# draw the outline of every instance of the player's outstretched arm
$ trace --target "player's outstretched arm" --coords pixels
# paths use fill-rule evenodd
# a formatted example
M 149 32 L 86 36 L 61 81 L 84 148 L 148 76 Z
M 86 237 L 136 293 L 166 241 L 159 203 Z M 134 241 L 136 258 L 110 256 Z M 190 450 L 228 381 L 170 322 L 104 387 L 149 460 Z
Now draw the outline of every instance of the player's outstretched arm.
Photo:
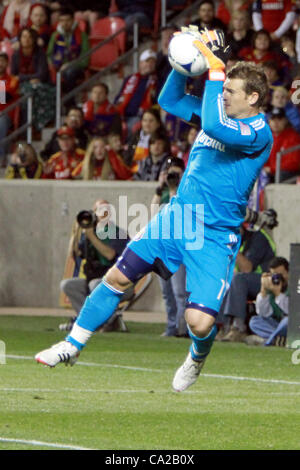
M 185 93 L 187 79 L 188 78 L 174 70 L 172 70 L 167 79 L 164 86 L 161 91 L 158 100 L 159 105 L 166 111 L 171 114 L 175 115 L 187 121 L 190 121 L 194 113 L 201 118 L 202 99 Z

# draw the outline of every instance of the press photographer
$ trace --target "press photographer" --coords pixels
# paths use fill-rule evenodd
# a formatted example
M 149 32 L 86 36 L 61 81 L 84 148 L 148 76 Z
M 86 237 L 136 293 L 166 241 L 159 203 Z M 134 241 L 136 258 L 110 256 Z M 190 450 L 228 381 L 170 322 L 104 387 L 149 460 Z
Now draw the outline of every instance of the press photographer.
M 152 204 L 159 204 L 157 205 L 168 203 L 171 197 L 176 195 L 177 189 L 185 169 L 184 161 L 180 158 L 174 157 L 170 157 L 166 163 L 166 168 L 160 173 L 158 181 L 159 181 L 159 185 L 156 189 L 155 194 L 152 200 Z
M 75 277 L 61 280 L 60 289 L 66 294 L 70 301 L 73 308 L 78 315 L 87 296 L 101 282 L 102 278 L 108 270 L 115 262 L 117 258 L 123 251 L 129 239 L 127 234 L 112 222 L 110 206 L 106 200 L 100 199 L 95 202 L 92 210 L 85 210 L 78 213 L 73 227 L 73 231 L 69 247 L 69 255 L 73 257 L 79 269 L 82 262 L 83 266 L 83 272 L 86 278 Z M 60 329 L 69 331 L 77 317 L 73 317 L 69 323 L 60 325 Z
M 264 344 L 265 345 L 278 345 L 283 346 L 285 343 L 287 332 L 289 305 L 288 289 L 289 269 L 289 263 L 285 258 L 279 257 L 274 257 L 269 264 L 269 271 L 262 273 L 261 280 L 261 287 L 256 299 L 256 315 L 250 319 L 249 326 L 254 335 L 250 335 L 246 339 L 247 344 L 254 345 Z
M 6 169 L 5 176 L 6 179 L 40 179 L 42 172 L 42 165 L 39 161 L 35 150 L 32 145 L 25 143 L 19 143 L 15 152 L 11 156 L 9 164 Z
M 186 322 L 184 316 L 187 296 L 186 293 L 186 272 L 183 263 L 170 279 L 166 280 L 158 277 L 165 305 L 167 320 L 165 331 L 161 334 L 166 337 L 173 336 L 185 336 L 187 332 Z M 152 200 L 153 207 L 157 208 L 162 205 L 168 203 L 171 197 L 175 196 L 181 179 L 185 169 L 185 165 L 182 159 L 176 157 L 172 157 L 167 160 L 166 169 L 161 172 L 159 176 L 159 185 Z

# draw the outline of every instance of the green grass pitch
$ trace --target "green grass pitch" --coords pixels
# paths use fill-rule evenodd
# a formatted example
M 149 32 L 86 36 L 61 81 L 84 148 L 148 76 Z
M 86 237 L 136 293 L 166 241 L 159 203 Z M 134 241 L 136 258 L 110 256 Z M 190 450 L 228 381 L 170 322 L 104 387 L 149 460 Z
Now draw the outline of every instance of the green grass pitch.
M 190 343 L 188 339 L 159 337 L 164 325 L 156 324 L 128 323 L 129 333 L 117 333 L 95 334 L 79 358 L 79 363 L 72 368 L 60 365 L 52 369 L 37 364 L 33 359 L 35 353 L 64 338 L 57 328 L 61 318 L 1 316 L 0 321 L 0 339 L 6 344 L 6 364 L 0 365 L 0 450 L 52 449 L 69 448 L 129 450 L 238 450 L 283 450 L 300 449 L 300 366 L 292 363 L 292 351 L 284 348 L 249 347 L 243 344 L 215 343 L 201 375 L 196 384 L 184 393 L 172 392 L 171 384 L 174 373 L 184 360 Z

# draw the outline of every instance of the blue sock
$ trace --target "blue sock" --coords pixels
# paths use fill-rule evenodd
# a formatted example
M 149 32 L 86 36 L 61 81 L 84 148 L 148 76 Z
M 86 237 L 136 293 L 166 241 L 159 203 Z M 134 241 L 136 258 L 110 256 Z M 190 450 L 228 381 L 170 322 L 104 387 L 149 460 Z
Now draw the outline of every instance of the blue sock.
M 190 336 L 192 340 L 192 344 L 190 348 L 190 352 L 192 357 L 195 361 L 198 361 L 204 359 L 209 353 L 217 333 L 217 329 L 216 325 L 214 325 L 207 337 L 201 338 L 200 338 L 196 336 L 191 332 L 189 328 L 188 327 L 189 336 Z
M 106 322 L 112 316 L 118 305 L 123 294 L 124 293 L 115 289 L 104 281 L 102 281 L 86 299 L 72 330 L 66 338 L 66 340 L 70 342 L 79 349 L 82 349 L 86 342 L 94 331 Z

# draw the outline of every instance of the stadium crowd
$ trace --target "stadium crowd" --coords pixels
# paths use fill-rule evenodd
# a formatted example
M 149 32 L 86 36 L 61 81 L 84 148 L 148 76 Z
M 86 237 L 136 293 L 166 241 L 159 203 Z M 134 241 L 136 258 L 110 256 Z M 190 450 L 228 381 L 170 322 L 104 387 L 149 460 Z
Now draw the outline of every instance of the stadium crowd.
M 95 82 L 80 102 L 72 99 L 68 102 L 64 124 L 36 154 L 36 161 L 32 163 L 29 147 L 17 145 L 1 147 L 1 167 L 6 166 L 5 177 L 72 179 L 158 180 L 167 157 L 180 157 L 187 163 L 189 149 L 201 126 L 200 122 L 188 124 L 162 111 L 157 104 L 157 97 L 170 70 L 167 55 L 169 40 L 180 25 L 168 24 L 160 30 L 160 39 L 154 40 L 146 28 L 153 28 L 154 2 L 117 0 L 113 2 L 87 2 L 84 12 L 80 3 L 48 1 L 12 0 L 2 2 L 0 21 L 0 79 L 6 82 L 6 104 L 1 104 L 1 111 L 19 97 L 30 91 L 34 91 L 33 108 L 34 139 L 39 139 L 41 130 L 54 123 L 56 74 L 59 70 L 62 75 L 62 93 L 66 94 L 90 75 L 89 61 L 86 57 L 69 67 L 69 63 L 85 55 L 90 46 L 90 36 L 96 22 L 109 16 L 120 17 L 129 25 L 137 20 L 145 29 L 146 40 L 152 40 L 152 47 L 146 49 L 140 54 L 138 72 L 125 77 L 120 88 L 110 101 L 111 91 L 105 81 Z M 298 105 L 296 81 L 299 76 L 300 44 L 299 14 L 296 2 L 207 1 L 201 2 L 194 23 L 200 27 L 223 28 L 232 51 L 226 66 L 230 67 L 238 60 L 252 61 L 263 66 L 270 85 L 269 99 L 264 105 L 264 112 L 273 132 L 274 144 L 272 152 L 263 172 L 263 184 L 274 181 L 277 151 L 300 145 L 300 110 Z M 26 115 L 25 104 L 0 117 L 2 139 L 23 123 Z M 300 176 L 300 152 L 296 150 L 285 155 L 281 164 L 281 181 Z M 205 76 L 189 80 L 189 92 L 198 95 L 202 92 Z M 169 9 L 188 6 L 190 2 L 177 0 L 166 4 Z
M 169 23 L 160 29 L 158 38 L 153 37 L 155 1 L 146 0 L 84 1 L 85 10 L 81 9 L 84 2 L 12 0 L 0 2 L 0 79 L 6 83 L 6 103 L 0 104 L 0 140 L 24 123 L 26 118 L 26 108 L 23 104 L 6 114 L 4 109 L 28 92 L 33 91 L 33 144 L 18 141 L 11 145 L 0 146 L 0 163 L 6 179 L 25 178 L 66 180 L 123 180 L 158 181 L 157 195 L 161 197 L 164 179 L 173 158 L 180 159 L 185 167 L 188 161 L 189 151 L 201 127 L 201 122 L 186 123 L 160 109 L 156 99 L 171 69 L 167 58 L 169 41 L 182 24 Z M 255 62 L 264 68 L 270 88 L 268 100 L 264 104 L 263 110 L 271 128 L 274 140 L 272 151 L 258 181 L 261 195 L 266 184 L 274 181 L 277 152 L 300 145 L 300 109 L 297 94 L 297 81 L 300 77 L 300 1 L 276 1 L 226 0 L 217 2 L 203 0 L 199 6 L 194 24 L 202 27 L 223 29 L 232 53 L 226 65 L 228 69 L 239 60 Z M 86 54 L 91 45 L 92 32 L 98 21 L 109 16 L 122 18 L 128 27 L 137 21 L 148 46 L 140 53 L 138 71 L 127 76 L 112 100 L 108 98 L 113 94 L 105 80 L 94 83 L 81 100 L 72 98 L 67 104 L 63 126 L 54 131 L 41 150 L 35 150 L 35 141 L 40 141 L 41 131 L 46 127 L 53 127 L 55 116 L 56 74 L 62 72 L 62 95 L 66 94 L 92 74 Z M 300 150 L 293 150 L 282 157 L 280 181 L 300 182 Z M 188 92 L 200 96 L 206 75 L 188 80 Z M 183 0 L 167 0 L 167 11 L 175 14 L 193 2 Z M 263 200 L 261 196 L 254 208 L 263 210 Z M 129 49 L 130 33 L 125 47 Z M 77 64 L 72 62 L 83 57 Z M 162 286 L 163 292 L 170 287 Z

